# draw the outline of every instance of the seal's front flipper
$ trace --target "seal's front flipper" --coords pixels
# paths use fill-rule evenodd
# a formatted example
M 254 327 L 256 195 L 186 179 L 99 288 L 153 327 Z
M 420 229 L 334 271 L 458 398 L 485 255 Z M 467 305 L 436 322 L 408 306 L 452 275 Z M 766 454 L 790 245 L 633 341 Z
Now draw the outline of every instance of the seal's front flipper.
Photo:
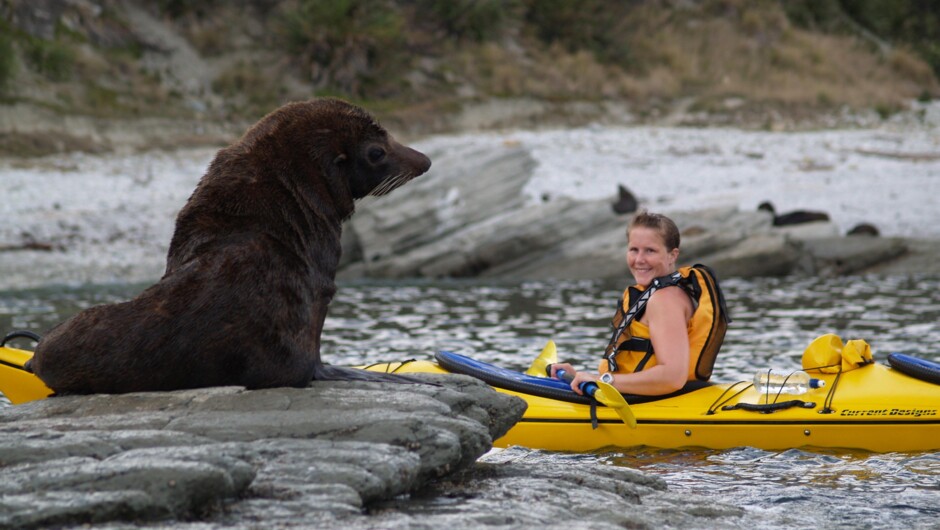
M 313 379 L 322 381 L 331 380 L 342 380 L 374 382 L 410 384 L 433 384 L 419 379 L 397 374 L 369 371 L 360 369 L 340 367 L 329 365 L 321 365 L 316 368 Z

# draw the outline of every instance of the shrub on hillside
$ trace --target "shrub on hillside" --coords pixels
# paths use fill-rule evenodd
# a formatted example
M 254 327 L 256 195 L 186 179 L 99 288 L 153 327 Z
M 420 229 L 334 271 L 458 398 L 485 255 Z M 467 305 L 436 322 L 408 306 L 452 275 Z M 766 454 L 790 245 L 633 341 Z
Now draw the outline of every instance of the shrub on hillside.
M 26 57 L 33 68 L 51 80 L 56 81 L 64 81 L 70 78 L 75 59 L 73 51 L 65 44 L 55 41 L 49 41 L 41 39 L 30 39 L 27 44 L 26 51 Z
M 867 32 L 884 43 L 901 43 L 910 47 L 931 66 L 935 73 L 940 74 L 940 11 L 935 0 L 789 0 L 780 2 L 791 21 L 800 26 L 814 30 L 859 33 Z
M 427 16 L 445 34 L 453 38 L 480 41 L 492 40 L 498 38 L 507 25 L 518 20 L 522 4 L 520 0 L 413 0 L 418 12 L 423 17 Z
M 628 64 L 631 51 L 628 35 L 623 32 L 621 23 L 635 6 L 630 3 L 614 3 L 603 0 L 583 0 L 579 2 L 570 2 L 566 0 L 525 0 L 526 7 L 525 20 L 537 37 L 547 44 L 558 44 L 570 52 L 585 50 L 591 52 L 600 62 Z
M 373 81 L 407 54 L 402 53 L 406 42 L 404 36 L 405 19 L 396 4 L 382 0 L 301 0 L 298 4 L 283 11 L 279 25 L 289 51 L 309 69 L 311 80 L 322 87 L 333 89 L 359 96 L 366 95 Z
M 12 41 L 6 34 L 0 34 L 0 91 L 5 91 L 7 87 L 11 84 L 16 72 L 17 66 Z

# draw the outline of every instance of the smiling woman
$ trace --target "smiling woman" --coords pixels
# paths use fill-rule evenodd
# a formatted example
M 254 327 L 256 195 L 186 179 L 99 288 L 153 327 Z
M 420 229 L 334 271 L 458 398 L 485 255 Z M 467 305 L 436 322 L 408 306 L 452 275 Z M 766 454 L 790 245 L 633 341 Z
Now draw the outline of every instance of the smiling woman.
M 723 300 L 713 274 L 703 266 L 676 268 L 679 253 L 680 235 L 675 222 L 663 215 L 641 211 L 632 220 L 627 231 L 628 241 L 626 261 L 637 284 L 626 290 L 613 320 L 614 331 L 599 369 L 601 376 L 583 371 L 576 373 L 569 363 L 559 363 L 551 368 L 553 377 L 560 370 L 575 374 L 570 386 L 577 392 L 584 382 L 599 380 L 612 385 L 623 393 L 646 395 L 663 395 L 680 390 L 689 381 L 708 379 L 725 331 L 727 316 Z M 675 330 L 688 330 L 684 334 Z

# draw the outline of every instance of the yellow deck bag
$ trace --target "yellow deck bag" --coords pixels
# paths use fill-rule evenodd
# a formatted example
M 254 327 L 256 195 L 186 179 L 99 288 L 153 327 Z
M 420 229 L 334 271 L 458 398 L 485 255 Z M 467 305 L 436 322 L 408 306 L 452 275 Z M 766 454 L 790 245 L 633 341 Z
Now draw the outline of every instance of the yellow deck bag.
M 870 346 L 866 341 L 859 339 L 850 340 L 844 344 L 841 338 L 834 334 L 825 334 L 814 339 L 802 354 L 802 367 L 806 372 L 829 373 L 836 373 L 845 372 L 873 363 Z

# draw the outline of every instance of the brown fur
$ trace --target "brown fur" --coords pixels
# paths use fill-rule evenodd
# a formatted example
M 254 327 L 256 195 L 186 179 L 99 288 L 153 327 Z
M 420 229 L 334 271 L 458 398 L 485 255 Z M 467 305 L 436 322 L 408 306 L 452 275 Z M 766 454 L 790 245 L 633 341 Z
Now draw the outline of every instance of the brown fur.
M 163 279 L 129 302 L 89 308 L 51 330 L 38 346 L 29 368 L 57 393 L 115 393 L 239 384 L 251 388 L 306 385 L 313 379 L 383 379 L 364 372 L 325 366 L 320 360 L 320 337 L 328 306 L 336 290 L 334 278 L 341 251 L 341 222 L 353 213 L 355 198 L 384 194 L 428 170 L 431 162 L 425 155 L 396 143 L 364 110 L 339 100 L 323 99 L 285 105 L 259 121 L 237 142 L 219 152 L 177 218 Z

